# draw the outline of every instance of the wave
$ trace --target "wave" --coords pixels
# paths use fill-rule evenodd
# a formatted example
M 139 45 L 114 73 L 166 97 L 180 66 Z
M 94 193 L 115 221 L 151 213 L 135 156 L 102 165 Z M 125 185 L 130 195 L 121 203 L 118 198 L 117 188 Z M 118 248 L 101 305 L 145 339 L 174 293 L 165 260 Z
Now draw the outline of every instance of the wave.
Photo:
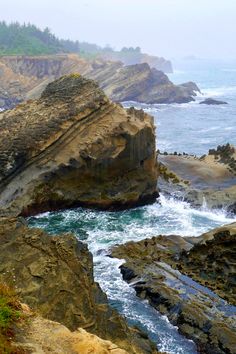
M 208 96 L 206 97 L 211 97 L 226 96 L 233 93 L 236 93 L 236 85 L 232 85 L 234 86 L 225 86 L 213 88 L 210 88 L 202 89 L 202 95 L 199 95 L 199 97 Z
M 133 288 L 123 281 L 121 275 L 119 267 L 124 261 L 110 258 L 105 256 L 113 245 L 133 241 L 138 241 L 145 238 L 159 235 L 176 234 L 187 236 L 197 236 L 215 227 L 234 222 L 234 218 L 227 216 L 226 210 L 210 210 L 204 202 L 201 209 L 194 209 L 189 203 L 165 196 L 161 194 L 159 200 L 154 204 L 118 212 L 108 212 L 83 209 L 81 208 L 43 214 L 30 218 L 30 225 L 44 228 L 51 233 L 60 232 L 74 232 L 80 238 L 81 231 L 87 233 L 86 241 L 94 257 L 94 269 L 95 279 L 107 294 L 111 305 L 127 318 L 130 324 L 137 325 L 144 329 L 157 344 L 160 350 L 173 354 L 197 354 L 194 344 L 179 334 L 176 327 L 172 326 L 166 318 L 159 313 L 146 302 L 137 297 Z

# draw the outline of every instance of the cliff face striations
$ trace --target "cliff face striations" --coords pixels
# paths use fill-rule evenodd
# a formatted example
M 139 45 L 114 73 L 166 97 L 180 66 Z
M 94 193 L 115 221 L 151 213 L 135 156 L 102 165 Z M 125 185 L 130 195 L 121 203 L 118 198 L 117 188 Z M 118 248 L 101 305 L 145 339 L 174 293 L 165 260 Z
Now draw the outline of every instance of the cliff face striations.
M 20 105 L 12 111 L 6 111 L 0 114 L 0 209 L 17 214 L 29 215 L 48 210 L 79 205 L 92 206 L 105 209 L 130 206 L 141 203 L 154 201 L 157 194 L 156 188 L 157 178 L 154 125 L 151 117 L 143 112 L 133 109 L 125 110 L 119 105 L 112 103 L 104 94 L 93 81 L 85 79 L 78 75 L 69 75 L 61 78 L 47 86 L 39 100 L 31 101 Z
M 124 101 L 133 100 L 146 103 L 183 103 L 193 101 L 197 91 L 199 91 L 198 87 L 192 83 L 188 83 L 181 85 L 174 85 L 163 72 L 158 70 L 147 63 L 143 63 L 125 66 L 121 61 L 106 61 L 102 59 L 92 60 L 86 60 L 74 54 L 68 55 L 58 55 L 31 57 L 20 56 L 4 57 L 0 58 L 0 76 L 1 80 L 0 89 L 0 108 L 11 108 L 19 102 L 31 98 L 38 98 L 48 83 L 64 75 L 74 73 L 78 73 L 89 79 L 96 80 L 100 86 L 111 99 L 119 102 Z

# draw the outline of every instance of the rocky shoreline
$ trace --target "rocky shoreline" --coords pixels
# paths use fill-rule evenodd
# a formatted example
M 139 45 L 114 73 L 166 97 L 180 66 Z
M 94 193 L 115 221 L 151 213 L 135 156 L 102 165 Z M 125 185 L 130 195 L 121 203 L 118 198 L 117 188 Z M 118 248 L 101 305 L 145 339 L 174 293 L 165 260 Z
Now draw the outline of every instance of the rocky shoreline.
M 174 85 L 164 73 L 148 64 L 147 62 L 125 66 L 122 62 L 118 61 L 96 60 L 86 60 L 74 54 L 53 55 L 33 57 L 21 56 L 0 57 L 0 72 L 1 76 L 0 93 L 0 108 L 8 109 L 12 108 L 17 104 L 26 100 L 38 98 L 49 83 L 62 76 L 74 73 L 80 74 L 89 79 L 95 80 L 105 92 L 108 97 L 114 101 L 118 102 L 127 101 L 136 101 L 146 103 L 184 103 L 194 101 L 194 96 L 200 91 L 196 84 L 191 82 L 180 85 Z
M 189 338 L 193 339 L 197 345 L 199 353 L 216 354 L 235 354 L 236 342 L 236 295 L 234 262 L 236 254 L 236 223 L 212 231 L 199 237 L 163 236 L 159 236 L 137 242 L 131 242 L 112 248 L 112 256 L 117 258 L 124 259 L 125 263 L 120 267 L 123 277 L 135 290 L 138 296 L 149 301 L 150 305 L 167 316 L 172 323 L 178 327 L 179 331 Z
M 235 192 L 236 150 L 232 145 L 220 146 L 200 158 L 183 154 L 158 154 L 158 164 L 155 142 L 155 128 L 152 117 L 142 111 L 133 108 L 125 109 L 108 98 L 95 82 L 76 74 L 69 74 L 47 85 L 39 98 L 22 103 L 12 110 L 0 112 L 0 281 L 14 286 L 21 299 L 34 310 L 39 310 L 41 317 L 34 317 L 31 329 L 19 330 L 21 334 L 17 340 L 45 347 L 42 337 L 35 336 L 30 332 L 33 327 L 37 333 L 37 326 L 47 326 L 66 333 L 65 337 L 80 341 L 99 342 L 101 353 L 110 353 L 151 354 L 157 353 L 155 346 L 141 330 L 129 327 L 123 317 L 108 305 L 107 297 L 93 279 L 93 261 L 86 245 L 70 234 L 51 236 L 38 229 L 29 229 L 25 220 L 18 215 L 29 216 L 41 212 L 73 207 L 78 205 L 105 210 L 118 210 L 154 202 L 158 194 L 157 181 L 159 176 L 159 187 L 166 193 L 179 193 L 197 206 L 201 205 L 204 197 L 210 207 L 226 206 L 233 211 L 235 207 Z M 111 255 L 126 261 L 121 267 L 123 276 L 135 289 L 138 295 L 168 317 L 186 337 L 195 340 L 200 353 L 215 354 L 235 354 L 236 340 L 236 323 L 235 250 L 236 224 L 231 224 L 198 237 L 159 236 L 114 247 Z M 140 66 L 122 68 L 119 74 L 129 78 L 126 74 L 131 71 L 141 79 Z M 151 75 L 165 81 L 165 75 L 152 70 Z M 186 89 L 196 90 L 192 82 L 180 88 L 182 92 Z M 41 75 L 36 65 L 30 67 L 36 77 Z M 16 60 L 11 64 L 20 71 L 22 63 Z M 104 67 L 97 63 L 97 79 Z M 117 85 L 115 91 L 117 97 L 122 94 Z M 150 68 L 143 64 L 142 70 L 150 72 Z M 142 87 L 139 82 L 137 89 L 140 94 Z M 74 349 L 70 347 L 67 354 L 72 354 Z M 29 64 L 26 59 L 25 66 L 28 71 Z M 54 68 L 55 63 L 46 70 Z
M 159 185 L 160 190 L 165 194 L 174 196 L 188 202 L 195 207 L 199 208 L 203 205 L 209 208 L 223 208 L 234 215 L 235 211 L 236 191 L 236 150 L 234 146 L 227 144 L 222 146 L 218 146 L 217 149 L 211 149 L 207 155 L 200 157 L 185 154 L 180 154 L 176 152 L 172 154 L 163 153 L 158 155 L 159 168 L 160 172 Z

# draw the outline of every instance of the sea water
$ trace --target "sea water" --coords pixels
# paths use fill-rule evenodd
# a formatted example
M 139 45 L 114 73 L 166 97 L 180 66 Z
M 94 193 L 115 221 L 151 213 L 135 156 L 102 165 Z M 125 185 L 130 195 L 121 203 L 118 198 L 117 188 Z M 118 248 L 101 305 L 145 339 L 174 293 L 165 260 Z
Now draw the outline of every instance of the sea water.
M 110 304 L 126 317 L 129 323 L 138 326 L 148 333 L 150 337 L 157 345 L 160 350 L 175 354 L 196 354 L 196 348 L 194 343 L 178 333 L 178 329 L 171 325 L 165 316 L 161 315 L 146 302 L 136 297 L 135 292 L 127 283 L 122 280 L 119 267 L 123 261 L 112 259 L 106 256 L 113 245 L 124 243 L 131 240 L 135 241 L 161 234 L 178 234 L 186 236 L 196 236 L 215 227 L 235 221 L 235 219 L 226 214 L 225 210 L 209 210 L 204 206 L 198 210 L 191 207 L 188 203 L 161 195 L 158 201 L 154 204 L 125 211 L 113 212 L 102 212 L 89 210 L 81 208 L 41 214 L 36 217 L 29 218 L 30 225 L 40 227 L 51 233 L 74 232 L 78 238 L 87 243 L 94 257 L 94 270 L 95 278 L 107 294 Z M 224 64 L 216 66 L 210 65 L 201 69 L 189 67 L 186 71 L 182 69 L 169 76 L 171 80 L 176 83 L 193 80 L 198 84 L 203 94 L 198 95 L 196 102 L 180 105 L 146 105 L 134 103 L 125 103 L 126 106 L 135 105 L 154 115 L 157 128 L 157 146 L 159 150 L 171 152 L 177 151 L 200 155 L 207 153 L 208 149 L 213 148 L 220 144 L 231 143 L 236 145 L 236 70 Z M 199 105 L 199 101 L 208 97 L 227 101 L 229 105 L 221 106 L 211 106 Z

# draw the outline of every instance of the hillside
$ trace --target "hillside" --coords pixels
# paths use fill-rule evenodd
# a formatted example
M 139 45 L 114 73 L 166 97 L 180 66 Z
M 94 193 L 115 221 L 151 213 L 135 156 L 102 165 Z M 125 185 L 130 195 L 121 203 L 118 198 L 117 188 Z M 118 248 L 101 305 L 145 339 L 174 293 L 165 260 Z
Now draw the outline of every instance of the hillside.
M 52 34 L 48 28 L 46 28 L 42 31 L 34 25 L 29 24 L 25 25 L 21 25 L 17 23 L 6 24 L 3 20 L 0 24 L 0 55 L 29 55 L 52 54 L 62 52 L 64 51 L 63 46 L 59 39 L 57 39 L 55 35 Z
M 29 55 L 27 56 L 69 53 L 75 53 L 86 59 L 92 60 L 97 59 L 101 59 L 115 61 L 120 61 L 127 65 L 139 64 L 144 62 L 157 69 L 167 73 L 173 72 L 171 62 L 160 57 L 152 56 L 142 53 L 140 47 L 134 48 L 132 47 L 123 49 L 119 51 L 113 50 L 110 46 L 102 47 L 95 44 L 85 42 L 73 41 L 69 39 L 60 39 L 53 35 L 48 27 L 42 30 L 32 24 L 24 24 L 22 25 L 17 22 L 8 24 L 4 21 L 0 21 L 0 56 L 23 55 Z

